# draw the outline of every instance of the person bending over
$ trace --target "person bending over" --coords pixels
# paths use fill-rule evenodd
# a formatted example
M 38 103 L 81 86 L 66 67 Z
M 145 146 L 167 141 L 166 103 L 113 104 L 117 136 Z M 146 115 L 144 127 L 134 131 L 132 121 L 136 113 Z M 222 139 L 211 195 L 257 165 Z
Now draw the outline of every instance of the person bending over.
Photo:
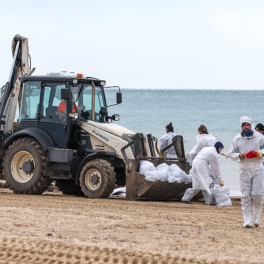
M 201 124 L 198 129 L 198 131 L 199 135 L 196 136 L 197 144 L 192 148 L 191 152 L 186 153 L 186 156 L 187 160 L 190 164 L 192 167 L 192 162 L 199 152 L 201 150 L 205 147 L 213 147 L 216 142 L 216 138 L 211 134 L 209 134 L 206 126 L 202 124 Z M 214 184 L 220 184 L 214 175 L 213 171 L 210 169 L 209 174 L 212 179 Z
M 189 202 L 198 192 L 202 191 L 205 197 L 204 191 L 211 195 L 210 187 L 212 183 L 212 179 L 209 174 L 210 166 L 213 171 L 215 176 L 218 179 L 220 187 L 224 185 L 220 172 L 219 155 L 224 147 L 221 142 L 216 142 L 214 147 L 204 147 L 198 154 L 193 161 L 192 172 L 192 187 L 186 190 L 182 199 L 183 202 Z

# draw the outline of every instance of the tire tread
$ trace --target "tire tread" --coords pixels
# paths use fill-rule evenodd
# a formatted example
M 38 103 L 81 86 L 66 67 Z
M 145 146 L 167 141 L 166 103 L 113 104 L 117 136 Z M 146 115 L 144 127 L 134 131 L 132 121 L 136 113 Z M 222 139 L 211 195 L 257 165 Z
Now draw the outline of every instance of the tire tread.
M 85 195 L 89 198 L 108 198 L 109 196 L 112 192 L 114 188 L 116 179 L 115 176 L 114 168 L 112 167 L 110 163 L 105 160 L 101 159 L 96 159 L 91 161 L 84 165 L 82 169 L 80 174 L 80 178 L 85 176 L 83 175 L 91 165 L 98 168 L 102 167 L 101 175 L 103 178 L 105 174 L 105 183 L 102 187 L 98 193 L 93 194 L 86 191 L 87 189 L 85 185 L 81 179 L 80 180 L 80 184 L 81 188 Z
M 6 177 L 6 173 L 8 173 L 5 168 L 5 161 L 10 152 L 11 151 L 22 143 L 31 145 L 33 147 L 37 150 L 37 154 L 39 159 L 42 161 L 41 166 L 42 166 L 40 170 L 41 171 L 41 175 L 38 181 L 29 188 L 29 189 L 25 190 L 21 190 L 17 188 L 11 184 L 13 192 L 19 194 L 31 194 L 36 195 L 41 194 L 49 188 L 47 187 L 51 184 L 51 180 L 47 177 L 44 176 L 45 168 L 47 159 L 47 155 L 40 144 L 34 139 L 29 137 L 25 137 L 14 141 L 12 144 L 10 144 L 4 155 L 2 166 L 3 172 L 8 184 L 9 184 L 10 187 L 10 183 L 8 183 L 8 177 Z

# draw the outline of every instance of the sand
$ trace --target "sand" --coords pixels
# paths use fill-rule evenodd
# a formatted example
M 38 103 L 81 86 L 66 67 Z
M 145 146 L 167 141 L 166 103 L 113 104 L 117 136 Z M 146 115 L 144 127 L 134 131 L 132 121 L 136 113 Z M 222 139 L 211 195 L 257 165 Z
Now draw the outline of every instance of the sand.
M 240 199 L 233 200 L 233 207 L 223 208 L 207 206 L 201 201 L 190 205 L 179 202 L 152 202 L 128 201 L 123 198 L 110 198 L 103 200 L 90 200 L 83 197 L 65 196 L 58 192 L 46 193 L 40 196 L 17 195 L 6 189 L 0 189 L 1 210 L 0 219 L 1 224 L 0 241 L 0 263 L 138 263 L 263 263 L 264 235 L 264 223 L 257 228 L 247 229 L 243 227 Z

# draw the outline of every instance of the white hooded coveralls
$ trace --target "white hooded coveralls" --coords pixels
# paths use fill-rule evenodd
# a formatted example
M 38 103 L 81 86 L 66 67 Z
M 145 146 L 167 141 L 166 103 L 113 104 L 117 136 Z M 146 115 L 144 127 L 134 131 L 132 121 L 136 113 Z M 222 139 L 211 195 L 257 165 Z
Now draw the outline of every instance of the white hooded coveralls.
M 168 132 L 160 138 L 160 150 L 164 149 L 167 146 L 172 143 L 172 139 L 177 135 L 173 132 Z M 177 156 L 173 145 L 172 147 L 167 150 L 163 153 L 163 157 L 168 158 L 177 158 Z
M 261 150 L 262 153 L 264 153 L 264 137 L 259 133 L 255 131 L 253 125 L 251 125 L 251 129 L 254 131 L 253 136 L 246 137 L 241 135 L 241 132 L 234 138 L 229 151 L 228 154 L 231 159 L 238 162 L 239 164 L 240 183 L 242 196 L 241 199 L 241 204 L 243 215 L 244 221 L 244 225 L 248 224 L 252 226 L 252 204 L 253 206 L 253 215 L 254 223 L 258 225 L 260 224 L 260 216 L 262 209 L 264 194 L 264 170 L 261 158 L 253 158 L 249 159 L 247 158 L 242 160 L 239 158 L 239 154 L 245 154 L 252 150 L 257 151 Z M 240 125 L 246 122 L 251 124 L 251 118 L 245 117 L 240 118 Z
M 216 142 L 216 138 L 211 134 L 201 134 L 196 136 L 197 144 L 192 148 L 191 152 L 187 153 L 186 156 L 187 160 L 190 164 L 192 167 L 192 162 L 199 152 L 201 150 L 205 147 L 212 147 L 214 146 Z M 209 167 L 209 174 L 212 179 L 214 184 L 219 184 L 219 183 L 215 176 L 213 171 Z
M 209 187 L 212 182 L 212 179 L 209 174 L 209 164 L 214 173 L 214 174 L 218 180 L 222 178 L 220 172 L 219 155 L 217 152 L 215 147 L 204 147 L 198 154 L 195 158 L 192 165 L 192 188 L 187 189 L 182 199 L 184 201 L 190 201 L 193 197 L 196 194 L 200 191 L 207 191 L 210 195 L 211 193 L 210 189 Z
M 216 138 L 211 134 L 201 134 L 196 136 L 197 144 L 192 148 L 191 152 L 188 153 L 189 158 L 189 162 L 191 166 L 194 159 L 196 157 L 200 150 L 201 150 L 205 147 L 212 147 L 214 146 L 216 142 Z

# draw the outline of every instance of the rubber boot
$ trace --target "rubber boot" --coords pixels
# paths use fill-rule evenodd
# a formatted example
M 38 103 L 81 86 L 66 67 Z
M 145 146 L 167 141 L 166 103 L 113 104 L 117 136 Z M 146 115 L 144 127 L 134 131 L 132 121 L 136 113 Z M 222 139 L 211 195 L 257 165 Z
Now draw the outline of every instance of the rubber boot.
M 251 218 L 249 220 L 249 218 L 245 220 L 244 221 L 243 227 L 246 228 L 252 228 L 253 226 L 253 224 Z
M 252 218 L 252 200 L 250 199 L 243 199 L 243 197 L 242 196 L 241 203 L 242 211 L 243 213 L 244 223 L 243 227 L 248 228 L 249 228 L 253 227 Z
M 261 216 L 262 206 L 263 206 L 261 202 L 260 203 L 258 202 L 254 202 L 253 200 L 253 221 L 255 226 L 258 227 L 260 225 L 261 221 Z

